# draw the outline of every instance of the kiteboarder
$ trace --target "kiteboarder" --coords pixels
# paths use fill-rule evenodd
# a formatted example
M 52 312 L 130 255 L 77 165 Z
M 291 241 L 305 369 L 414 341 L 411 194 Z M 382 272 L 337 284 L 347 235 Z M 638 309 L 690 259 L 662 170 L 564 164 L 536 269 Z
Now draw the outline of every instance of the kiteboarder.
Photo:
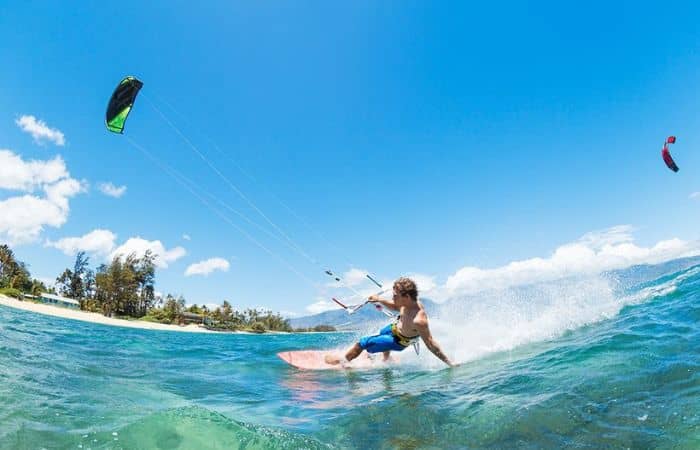
M 423 306 L 418 299 L 418 292 L 415 282 L 408 278 L 402 277 L 395 281 L 393 288 L 393 298 L 389 300 L 382 299 L 375 295 L 369 297 L 368 302 L 380 304 L 391 310 L 400 311 L 396 321 L 381 329 L 378 334 L 363 337 L 348 350 L 343 359 L 331 354 L 325 355 L 325 363 L 335 365 L 339 364 L 343 365 L 356 358 L 364 351 L 371 353 L 384 353 L 384 359 L 388 360 L 391 351 L 401 351 L 410 346 L 421 338 L 430 351 L 449 366 L 455 366 L 442 350 L 440 346 L 432 335 L 429 327 L 427 314 Z

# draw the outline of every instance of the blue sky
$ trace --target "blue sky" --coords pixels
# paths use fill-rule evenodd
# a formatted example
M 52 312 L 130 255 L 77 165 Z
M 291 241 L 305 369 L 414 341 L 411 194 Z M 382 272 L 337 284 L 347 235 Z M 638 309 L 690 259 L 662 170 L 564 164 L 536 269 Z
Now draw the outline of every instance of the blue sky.
M 636 2 L 591 2 L 583 9 L 551 1 L 528 6 L 520 3 L 353 2 L 350 6 L 317 2 L 201 2 L 122 2 L 112 3 L 7 2 L 0 13 L 1 47 L 0 146 L 21 176 L 31 160 L 43 165 L 61 155 L 65 193 L 51 196 L 50 182 L 30 170 L 24 184 L 0 183 L 0 239 L 8 241 L 37 277 L 54 278 L 74 260 L 64 249 L 78 248 L 94 230 L 106 230 L 115 236 L 90 254 L 96 264 L 133 238 L 160 243 L 171 259 L 157 272 L 158 291 L 185 295 L 189 303 L 214 303 L 226 299 L 241 307 L 263 306 L 297 315 L 325 308 L 333 292 L 319 267 L 229 213 L 230 219 L 292 265 L 308 282 L 252 243 L 173 180 L 122 137 L 108 133 L 103 126 L 106 101 L 121 77 L 134 74 L 146 83 L 125 131 L 131 139 L 227 204 L 264 226 L 268 225 L 168 126 L 153 105 L 166 115 L 223 174 L 310 255 L 342 274 L 356 267 L 388 280 L 402 274 L 419 274 L 427 290 L 439 298 L 518 277 L 546 277 L 673 257 L 693 252 L 700 215 L 696 169 L 700 167 L 698 121 L 699 35 L 695 18 L 700 8 L 693 2 L 668 3 L 661 6 Z M 17 219 L 16 210 L 33 211 L 22 204 L 31 196 L 60 203 L 52 215 Z M 663 166 L 659 152 L 665 136 L 678 135 L 673 153 L 682 170 L 675 175 Z M 25 115 L 64 135 L 65 142 L 32 136 L 42 125 L 18 126 Z M 191 265 L 214 259 L 229 268 L 193 276 Z M 127 188 L 118 199 L 100 192 L 100 182 Z M 556 259 L 561 249 L 591 250 L 568 259 Z M 277 198 L 312 226 L 300 223 Z M 34 221 L 37 228 L 26 237 L 26 224 Z

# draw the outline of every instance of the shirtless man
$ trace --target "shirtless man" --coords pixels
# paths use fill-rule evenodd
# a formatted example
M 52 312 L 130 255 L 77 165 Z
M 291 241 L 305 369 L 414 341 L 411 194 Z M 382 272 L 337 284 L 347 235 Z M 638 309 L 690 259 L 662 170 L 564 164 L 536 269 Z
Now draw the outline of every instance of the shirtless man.
M 382 328 L 377 335 L 365 336 L 350 348 L 342 359 L 332 355 L 325 355 L 325 363 L 334 365 L 346 363 L 356 358 L 365 350 L 369 353 L 383 352 L 385 361 L 389 358 L 390 351 L 401 351 L 409 347 L 419 336 L 431 352 L 449 366 L 454 368 L 454 365 L 444 353 L 437 342 L 431 334 L 428 323 L 428 318 L 423 306 L 418 300 L 418 294 L 415 282 L 408 278 L 402 277 L 395 281 L 393 288 L 393 300 L 385 300 L 373 295 L 368 298 L 369 302 L 381 304 L 391 310 L 400 311 L 397 321 Z

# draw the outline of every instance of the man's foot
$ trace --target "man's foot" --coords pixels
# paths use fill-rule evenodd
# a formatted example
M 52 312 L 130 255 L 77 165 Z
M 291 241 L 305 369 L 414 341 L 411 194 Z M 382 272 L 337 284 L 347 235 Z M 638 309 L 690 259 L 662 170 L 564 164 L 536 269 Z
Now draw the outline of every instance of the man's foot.
M 338 357 L 331 354 L 327 354 L 324 358 L 325 362 L 330 365 L 337 365 L 341 363 L 341 361 Z

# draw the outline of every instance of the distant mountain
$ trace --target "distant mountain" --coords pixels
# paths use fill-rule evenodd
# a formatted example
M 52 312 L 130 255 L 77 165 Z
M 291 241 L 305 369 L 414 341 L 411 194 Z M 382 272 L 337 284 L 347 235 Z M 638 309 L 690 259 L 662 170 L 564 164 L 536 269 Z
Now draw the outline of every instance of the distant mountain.
M 368 324 L 375 323 L 378 325 L 386 324 L 390 319 L 380 312 L 375 309 L 373 305 L 369 304 L 353 314 L 349 314 L 343 309 L 339 307 L 335 310 L 328 311 L 313 315 L 299 318 L 290 319 L 290 325 L 294 328 L 308 328 L 320 325 L 329 325 L 341 330 L 352 330 L 366 328 Z M 419 299 L 429 314 L 437 309 L 437 304 L 429 299 L 425 298 Z

